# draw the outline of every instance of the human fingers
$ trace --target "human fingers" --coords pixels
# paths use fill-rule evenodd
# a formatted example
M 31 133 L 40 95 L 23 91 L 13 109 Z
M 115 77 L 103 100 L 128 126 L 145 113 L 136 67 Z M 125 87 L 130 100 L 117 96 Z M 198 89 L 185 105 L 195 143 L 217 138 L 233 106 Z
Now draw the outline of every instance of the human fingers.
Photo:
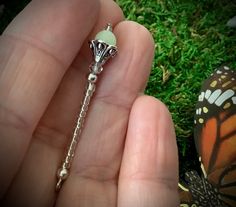
M 178 206 L 178 195 L 177 191 L 178 175 L 178 167 L 177 148 L 174 130 L 170 115 L 164 104 L 151 97 L 146 96 L 142 96 L 137 98 L 131 110 L 127 134 L 120 172 L 118 187 L 118 207 L 128 207 L 132 206 L 141 207 L 169 207 Z
M 65 155 L 65 150 L 71 138 L 72 132 L 75 125 L 75 121 L 78 114 L 81 100 L 84 93 L 86 76 L 89 71 L 88 66 L 87 58 L 91 57 L 91 51 L 83 52 L 88 47 L 88 41 L 86 40 L 83 47 L 66 73 L 57 91 L 35 130 L 31 142 L 30 146 L 20 170 L 15 179 L 13 184 L 8 192 L 6 200 L 7 206 L 50 206 L 55 200 L 56 173 L 61 164 L 61 162 Z M 99 3 L 101 7 L 96 24 L 89 35 L 88 39 L 94 38 L 95 34 L 106 26 L 107 21 L 114 26 L 123 19 L 123 14 L 119 7 L 112 1 L 103 0 Z M 25 191 L 22 191 L 22 187 L 24 187 Z
M 0 132 L 1 136 L 0 145 L 0 165 L 4 166 L 0 172 L 0 198 L 4 194 L 20 165 L 28 146 L 33 131 L 53 95 L 65 72 L 72 61 L 95 23 L 99 9 L 99 4 L 97 0 L 86 1 L 84 0 L 42 0 L 40 1 L 32 1 L 26 8 L 9 26 L 3 34 L 0 40 L 0 59 L 1 63 L 0 76 Z
M 153 40 L 149 32 L 142 26 L 133 22 L 125 21 L 120 23 L 115 27 L 114 31 L 117 37 L 119 51 L 117 56 L 105 66 L 101 79 L 98 83 L 97 91 L 90 106 L 89 111 L 79 144 L 75 156 L 70 175 L 63 185 L 57 202 L 57 206 L 79 206 L 83 207 L 88 206 L 104 206 L 116 206 L 117 198 L 117 178 L 120 166 L 128 120 L 130 109 L 135 99 L 145 86 L 149 75 L 153 57 L 154 47 Z

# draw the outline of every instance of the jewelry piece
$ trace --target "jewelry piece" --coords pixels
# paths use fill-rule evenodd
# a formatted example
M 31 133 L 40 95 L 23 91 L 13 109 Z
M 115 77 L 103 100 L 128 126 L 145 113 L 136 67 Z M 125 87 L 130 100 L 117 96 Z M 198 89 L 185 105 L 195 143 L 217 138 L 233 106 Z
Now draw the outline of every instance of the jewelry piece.
M 106 61 L 117 54 L 116 38 L 112 31 L 112 26 L 108 23 L 106 29 L 99 32 L 95 37 L 95 39 L 89 42 L 90 49 L 92 50 L 94 60 L 93 61 L 89 68 L 90 72 L 88 76 L 88 81 L 86 89 L 84 98 L 81 104 L 81 109 L 77 121 L 76 126 L 74 130 L 72 139 L 68 148 L 66 156 L 63 162 L 61 167 L 57 173 L 57 178 L 56 191 L 59 191 L 61 187 L 63 182 L 66 180 L 69 175 L 69 170 L 71 166 L 77 145 L 83 126 L 90 101 L 91 98 L 95 90 L 95 84 L 97 80 L 99 74 L 102 72 L 103 68 L 102 66 L 106 63 Z

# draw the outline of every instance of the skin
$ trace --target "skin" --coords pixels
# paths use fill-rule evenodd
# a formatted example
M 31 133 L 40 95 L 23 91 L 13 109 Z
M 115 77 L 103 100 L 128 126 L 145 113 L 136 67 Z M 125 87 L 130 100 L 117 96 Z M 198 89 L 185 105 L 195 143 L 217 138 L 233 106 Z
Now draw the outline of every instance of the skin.
M 142 95 L 150 72 L 154 50 L 154 42 L 149 32 L 142 26 L 134 22 L 125 21 L 121 9 L 111 0 L 33 0 L 11 23 L 0 38 L 0 167 L 0 190 L 1 206 L 42 206 L 111 207 L 128 207 L 132 206 L 141 207 L 178 206 L 177 184 L 178 180 L 178 162 L 176 140 L 173 125 L 170 114 L 164 104 L 152 97 Z M 95 95 L 90 106 L 84 129 L 79 142 L 69 176 L 59 193 L 55 193 L 56 178 L 55 174 L 64 156 L 66 147 L 70 140 L 83 95 L 91 56 L 87 43 L 99 31 L 105 26 L 107 22 L 112 22 L 117 39 L 119 51 L 118 55 L 104 66 L 104 71 L 99 77 Z

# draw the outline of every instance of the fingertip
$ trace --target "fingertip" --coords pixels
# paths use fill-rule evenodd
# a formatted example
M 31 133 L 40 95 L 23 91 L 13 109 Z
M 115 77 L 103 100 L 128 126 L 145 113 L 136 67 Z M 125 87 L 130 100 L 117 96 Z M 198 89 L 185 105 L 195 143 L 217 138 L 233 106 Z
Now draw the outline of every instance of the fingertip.
M 151 177 L 153 176 L 156 178 L 166 180 L 174 186 L 178 183 L 178 157 L 176 139 L 175 132 L 171 115 L 166 105 L 157 99 L 150 96 L 144 95 L 138 97 L 135 101 L 131 110 L 129 123 L 127 137 L 127 143 L 128 151 L 135 151 L 142 152 L 140 158 L 148 161 L 140 163 L 139 169 L 146 168 Z
M 117 34 L 118 37 L 120 32 L 124 33 L 125 31 L 130 33 L 122 36 L 124 38 L 131 35 L 132 35 L 133 38 L 132 39 L 133 41 L 129 43 L 132 44 L 132 42 L 137 45 L 142 45 L 147 49 L 146 52 L 147 53 L 153 58 L 154 54 L 155 44 L 154 39 L 152 35 L 148 29 L 144 26 L 136 22 L 128 20 L 124 20 L 126 21 L 122 21 L 116 25 L 114 32 L 119 34 Z
M 113 28 L 120 22 L 124 20 L 124 15 L 122 10 L 116 2 L 114 1 L 100 0 L 100 5 L 99 16 L 99 21 L 97 21 L 93 29 L 89 35 L 89 39 L 93 39 L 97 33 L 109 23 L 111 24 Z
M 83 54 L 85 58 L 86 58 L 88 62 L 92 61 L 91 58 L 91 51 L 89 47 L 87 42 L 93 39 L 96 35 L 99 32 L 106 27 L 108 23 L 112 25 L 113 28 L 120 22 L 124 20 L 124 15 L 122 10 L 119 6 L 115 1 L 105 0 L 100 0 L 100 8 L 99 12 L 98 19 L 92 30 L 89 34 L 87 38 L 87 41 L 85 41 L 83 46 L 81 50 L 80 49 L 80 54 Z M 76 65 L 79 65 L 80 63 L 76 60 Z
M 124 153 L 121 165 L 119 187 L 121 193 L 118 200 L 124 206 L 137 206 L 141 203 L 150 206 L 178 206 L 178 200 L 177 186 L 178 182 L 178 162 L 176 140 L 171 116 L 166 106 L 160 101 L 150 96 L 142 95 L 137 98 L 134 103 L 131 110 L 126 140 Z
M 167 106 L 162 102 L 156 98 L 152 96 L 145 95 L 141 95 L 139 96 L 138 96 L 133 105 L 132 110 L 133 112 L 133 110 L 141 116 L 145 115 L 149 115 L 157 117 L 160 119 L 164 119 L 164 123 L 169 123 L 166 125 L 171 126 L 168 128 L 173 129 L 173 125 L 172 117 Z M 172 129 L 172 135 L 175 135 L 174 129 L 173 131 Z M 144 113 L 145 111 L 150 113 Z M 157 122 L 159 122 L 158 119 Z M 148 111 L 146 110 L 149 109 Z M 137 107 L 137 111 L 136 109 Z
M 138 97 L 137 101 L 138 107 L 142 108 L 143 110 L 142 114 L 140 114 L 140 119 L 142 115 L 143 116 L 150 116 L 149 119 L 150 121 L 152 118 L 153 125 L 155 129 L 157 145 L 157 163 L 158 169 L 157 173 L 161 177 L 162 175 L 164 179 L 168 181 L 169 180 L 173 187 L 178 183 L 178 150 L 177 146 L 175 130 L 173 120 L 170 112 L 167 106 L 162 102 L 154 97 L 145 95 Z
M 117 43 L 118 53 L 114 60 L 110 61 L 107 65 L 107 69 L 104 70 L 103 77 L 104 78 L 103 85 L 98 89 L 107 94 L 112 94 L 112 96 L 119 96 L 119 98 L 129 96 L 134 96 L 128 104 L 132 104 L 138 93 L 144 89 L 146 85 L 151 69 L 154 53 L 154 44 L 153 39 L 149 31 L 144 27 L 137 23 L 130 21 L 122 21 L 114 27 L 114 32 L 117 38 Z M 113 83 L 112 85 L 116 87 L 111 87 L 111 79 L 105 77 L 114 77 Z
M 149 105 L 154 109 L 158 111 L 160 111 L 169 115 L 167 116 L 171 116 L 170 115 L 169 111 L 166 105 L 162 102 L 156 98 L 152 96 L 141 94 L 140 94 L 135 101 L 133 106 L 135 107 L 137 105 L 142 107 L 144 105 Z
M 120 22 L 124 20 L 124 15 L 122 10 L 118 4 L 114 1 L 100 0 L 101 2 L 101 7 L 100 14 L 104 16 L 103 21 L 103 23 L 101 20 L 100 24 L 105 24 L 110 23 L 114 24 L 112 26 L 114 27 Z M 100 25 L 100 27 L 104 26 L 105 25 Z M 97 28 L 99 28 L 98 25 Z M 112 16 L 111 14 L 112 12 Z

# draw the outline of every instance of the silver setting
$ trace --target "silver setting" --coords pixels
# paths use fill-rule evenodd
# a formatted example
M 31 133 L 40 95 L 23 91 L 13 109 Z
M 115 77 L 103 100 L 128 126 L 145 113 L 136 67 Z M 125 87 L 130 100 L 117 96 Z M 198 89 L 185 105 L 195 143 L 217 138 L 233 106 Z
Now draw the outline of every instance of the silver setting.
M 102 73 L 103 68 L 102 66 L 112 57 L 114 57 L 117 53 L 117 47 L 112 45 L 107 44 L 104 42 L 100 40 L 92 40 L 88 43 L 92 51 L 94 60 L 90 66 L 90 72 L 88 76 L 88 81 L 83 101 L 82 100 L 80 112 L 78 117 L 71 141 L 67 150 L 66 156 L 62 163 L 62 165 L 59 169 L 57 173 L 57 178 L 56 191 L 59 191 L 64 181 L 68 178 L 69 174 L 69 170 L 71 166 L 76 149 L 85 120 L 89 105 L 92 97 L 94 93 L 96 87 L 96 83 L 98 78 L 98 74 Z M 106 30 L 112 31 L 112 27 L 109 23 L 106 28 Z
M 102 69 L 102 67 L 107 61 L 108 60 L 112 57 L 114 57 L 117 53 L 117 47 L 112 45 L 109 45 L 104 42 L 100 40 L 91 40 L 89 44 L 91 50 L 94 58 L 94 62 L 92 63 L 90 67 L 92 73 L 97 74 L 101 73 Z

